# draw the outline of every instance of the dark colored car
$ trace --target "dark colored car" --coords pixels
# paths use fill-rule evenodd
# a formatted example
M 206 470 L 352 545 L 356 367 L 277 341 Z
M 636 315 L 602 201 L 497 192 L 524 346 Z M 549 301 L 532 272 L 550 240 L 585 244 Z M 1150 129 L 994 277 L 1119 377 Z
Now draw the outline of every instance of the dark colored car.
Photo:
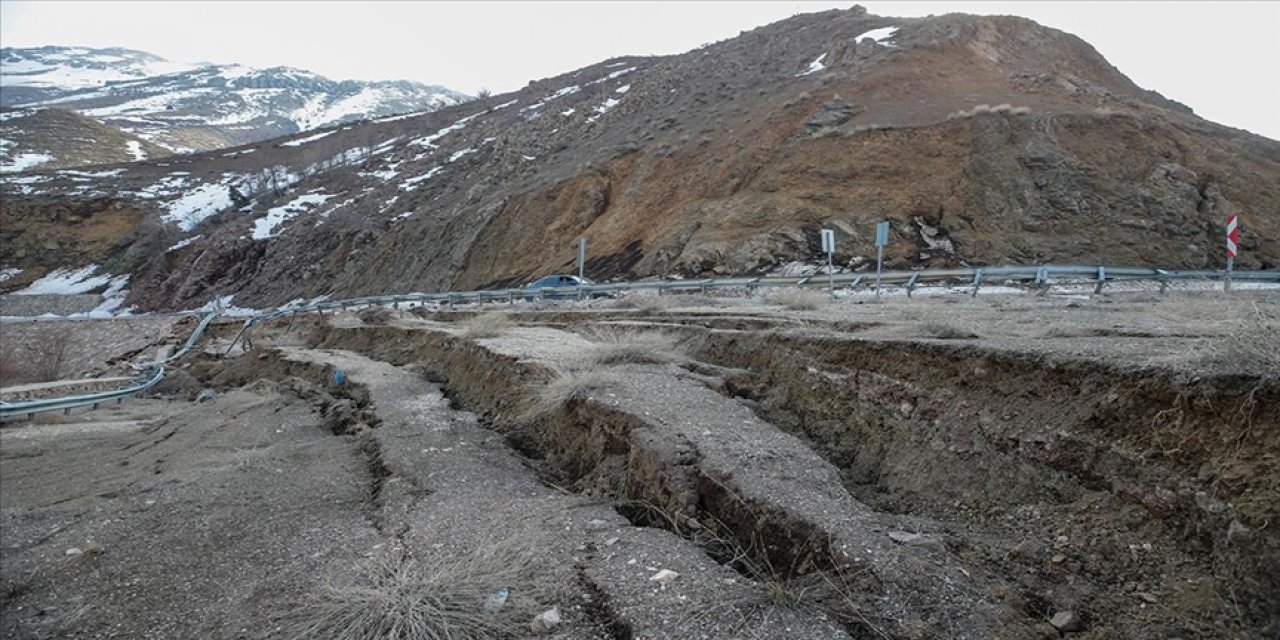
M 575 288 L 579 286 L 594 285 L 593 281 L 573 275 L 549 275 L 524 285 L 525 300 L 530 302 L 536 299 L 551 299 L 555 300 L 574 299 L 578 298 L 577 292 L 567 291 L 558 291 L 542 293 L 541 289 L 552 289 Z M 603 297 L 609 297 L 608 293 L 598 292 L 589 295 L 594 298 Z

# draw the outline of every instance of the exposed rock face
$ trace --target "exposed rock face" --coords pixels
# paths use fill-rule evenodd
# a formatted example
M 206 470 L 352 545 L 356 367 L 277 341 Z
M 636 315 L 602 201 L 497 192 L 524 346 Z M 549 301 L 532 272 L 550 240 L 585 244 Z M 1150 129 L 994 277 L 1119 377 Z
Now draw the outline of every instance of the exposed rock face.
M 908 20 L 837 11 L 799 16 L 679 56 L 611 60 L 499 96 L 411 118 L 393 118 L 167 163 L 137 163 L 112 179 L 75 181 L 56 174 L 7 188 L 4 212 L 62 206 L 98 194 L 152 213 L 153 231 L 122 239 L 100 259 L 115 273 L 133 273 L 131 301 L 145 308 L 187 307 L 233 293 L 238 305 L 267 306 L 298 298 L 506 285 L 571 267 L 577 237 L 589 238 L 587 275 L 594 278 L 767 272 L 791 261 L 819 260 L 819 228 L 837 228 L 837 263 L 858 269 L 874 259 L 872 225 L 886 218 L 893 229 L 886 257 L 890 267 L 1046 262 L 1089 262 L 1207 268 L 1220 265 L 1222 215 L 1238 212 L 1243 227 L 1241 269 L 1280 265 L 1280 143 L 1198 119 L 1183 106 L 1135 86 L 1079 38 L 1018 18 L 953 15 Z M 32 256 L 19 258 L 0 248 L 0 267 L 23 267 L 25 278 L 55 266 Z M 127 251 L 147 240 L 164 247 L 197 233 L 201 238 L 169 253 Z M 190 203 L 192 191 L 209 195 L 203 208 Z M 261 225 L 272 227 L 271 236 L 254 236 Z

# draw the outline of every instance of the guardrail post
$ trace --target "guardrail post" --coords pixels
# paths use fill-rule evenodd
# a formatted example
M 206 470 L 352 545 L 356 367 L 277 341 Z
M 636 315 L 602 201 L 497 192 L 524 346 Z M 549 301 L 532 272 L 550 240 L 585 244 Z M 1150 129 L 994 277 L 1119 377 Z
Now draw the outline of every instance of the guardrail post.
M 1095 295 L 1100 293 L 1106 281 L 1106 276 L 1105 267 L 1099 266 L 1097 270 L 1097 282 L 1094 291 Z
M 910 278 L 906 286 L 907 297 L 910 298 L 912 294 L 919 276 L 919 272 L 914 272 Z
M 973 287 L 971 295 L 972 297 L 976 297 L 982 280 L 983 274 L 983 269 L 977 269 L 974 274 Z
M 1168 285 L 1168 279 L 1162 276 L 1157 280 L 1159 280 L 1160 292 L 1162 295 L 1166 293 Z

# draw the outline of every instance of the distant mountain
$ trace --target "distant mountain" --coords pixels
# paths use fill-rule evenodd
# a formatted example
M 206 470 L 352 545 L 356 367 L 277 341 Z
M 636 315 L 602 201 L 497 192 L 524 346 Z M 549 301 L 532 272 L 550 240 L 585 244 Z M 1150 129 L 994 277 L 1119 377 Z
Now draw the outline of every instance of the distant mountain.
M 443 87 L 407 81 L 335 81 L 304 70 L 282 67 L 262 69 L 235 65 L 175 63 L 146 52 L 116 48 L 50 47 L 0 49 L 0 106 L 32 109 L 57 107 L 76 111 L 174 152 L 202 151 L 238 145 L 336 124 L 396 114 L 431 110 L 469 100 L 469 96 Z M 38 153 L 38 150 L 19 149 L 20 153 Z

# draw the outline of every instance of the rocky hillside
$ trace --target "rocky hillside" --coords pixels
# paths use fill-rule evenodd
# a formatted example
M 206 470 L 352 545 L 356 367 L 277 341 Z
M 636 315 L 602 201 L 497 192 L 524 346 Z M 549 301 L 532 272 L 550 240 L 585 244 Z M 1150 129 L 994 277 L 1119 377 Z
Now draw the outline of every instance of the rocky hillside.
M 112 126 L 66 109 L 50 108 L 46 109 L 0 110 L 0 173 L 15 173 L 33 168 L 56 169 L 101 164 L 121 163 L 171 155 L 169 150 Z
M 98 279 L 129 274 L 130 302 L 144 309 L 199 306 L 218 294 L 255 308 L 303 298 L 512 284 L 570 266 L 578 236 L 589 238 L 587 275 L 600 278 L 770 272 L 794 261 L 819 261 L 818 229 L 836 228 L 841 268 L 866 269 L 875 258 L 870 234 L 877 219 L 893 223 L 887 263 L 893 267 L 1064 261 L 1208 268 L 1221 264 L 1220 225 L 1224 214 L 1239 213 L 1243 225 L 1241 268 L 1273 268 L 1280 263 L 1280 143 L 1203 120 L 1184 106 L 1136 86 L 1079 38 L 1020 18 L 959 15 L 912 19 L 873 16 L 855 9 L 800 15 L 681 55 L 617 59 L 532 83 L 520 91 L 410 117 L 390 117 L 213 153 L 101 169 L 95 176 L 45 172 L 6 181 L 0 230 L 0 268 L 15 274 L 0 287 L 21 288 L 52 269 L 95 266 Z M 117 237 L 105 233 L 126 219 L 139 221 Z
M 234 65 L 173 63 L 148 53 L 124 49 L 94 49 L 63 47 L 45 47 L 26 49 L 0 49 L 0 106 L 37 108 L 53 106 L 74 110 L 173 151 L 209 150 L 257 141 L 336 124 L 382 116 L 435 109 L 464 101 L 469 97 L 442 87 L 404 81 L 335 81 L 307 71 L 285 67 L 263 69 Z

